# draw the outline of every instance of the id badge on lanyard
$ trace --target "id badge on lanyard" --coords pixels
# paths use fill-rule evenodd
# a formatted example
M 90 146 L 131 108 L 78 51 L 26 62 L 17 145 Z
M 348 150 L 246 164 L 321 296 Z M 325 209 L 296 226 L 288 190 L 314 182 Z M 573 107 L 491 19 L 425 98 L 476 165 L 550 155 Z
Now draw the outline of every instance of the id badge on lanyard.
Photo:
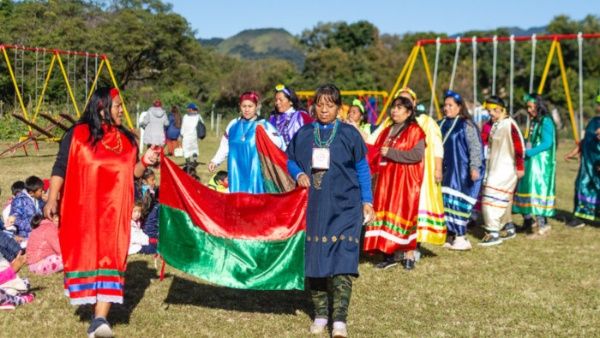
M 312 169 L 328 170 L 330 165 L 330 152 L 329 148 L 313 148 L 312 155 Z

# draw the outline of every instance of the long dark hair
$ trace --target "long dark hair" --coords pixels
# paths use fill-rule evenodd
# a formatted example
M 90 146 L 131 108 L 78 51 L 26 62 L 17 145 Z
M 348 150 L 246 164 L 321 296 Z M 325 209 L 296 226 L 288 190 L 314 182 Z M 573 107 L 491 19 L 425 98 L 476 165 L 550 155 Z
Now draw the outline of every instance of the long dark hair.
M 526 98 L 533 101 L 535 105 L 537 114 L 533 120 L 540 124 L 542 120 L 547 115 L 550 119 L 550 120 L 554 126 L 555 132 L 555 147 L 558 148 L 558 135 L 555 124 L 554 120 L 550 114 L 548 107 L 540 94 L 534 93 L 526 94 Z
M 549 115 L 549 110 L 543 98 L 540 94 L 534 93 L 533 93 L 526 95 L 533 100 L 536 106 L 536 109 L 537 115 L 535 119 L 540 121 L 542 117 Z
M 409 125 L 413 123 L 417 123 L 416 117 L 415 110 L 412 100 L 402 96 L 397 96 L 399 97 L 395 98 L 390 107 L 390 111 L 389 112 L 391 116 L 391 111 L 394 107 L 399 106 L 406 108 L 410 115 L 408 116 L 403 125 L 396 135 L 400 135 L 401 132 L 406 129 Z
M 175 128 L 179 129 L 181 128 L 182 120 L 182 116 L 179 110 L 178 106 L 173 105 L 171 109 L 171 113 L 173 114 L 174 120 L 174 124 Z
M 113 123 L 110 111 L 112 106 L 112 100 L 110 93 L 111 88 L 107 87 L 103 87 L 97 89 L 92 95 L 90 100 L 77 124 L 85 124 L 88 126 L 90 134 L 89 142 L 94 146 L 102 139 L 104 132 L 101 127 L 102 123 L 113 125 Z M 115 126 L 124 134 L 134 147 L 137 147 L 137 143 L 136 136 L 129 130 L 121 125 Z M 104 117 L 100 114 L 104 110 Z

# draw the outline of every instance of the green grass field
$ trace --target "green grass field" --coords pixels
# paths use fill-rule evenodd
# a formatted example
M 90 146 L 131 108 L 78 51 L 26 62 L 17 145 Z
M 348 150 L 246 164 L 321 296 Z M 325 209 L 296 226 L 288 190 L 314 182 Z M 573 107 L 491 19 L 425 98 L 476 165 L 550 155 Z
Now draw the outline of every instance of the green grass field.
M 360 267 L 361 276 L 356 279 L 348 323 L 350 335 L 365 337 L 448 337 L 463 336 L 488 337 L 521 336 L 544 337 L 565 336 L 600 337 L 600 228 L 567 229 L 559 220 L 551 220 L 552 230 L 547 239 L 529 240 L 522 235 L 499 246 L 488 248 L 475 247 L 471 252 L 451 252 L 439 247 L 427 246 L 427 253 L 412 272 L 406 272 L 400 268 L 378 271 L 371 265 L 379 257 L 363 257 Z M 267 292 L 236 290 L 214 286 L 167 267 L 165 280 L 160 281 L 152 257 L 132 256 L 127 267 L 125 305 L 114 307 L 109 318 L 118 337 L 306 337 L 311 319 L 311 307 L 305 292 Z M 30 278 L 37 297 L 33 303 L 2 314 L 0 337 L 83 337 L 91 315 L 90 309 L 72 307 L 62 293 L 62 276 L 41 277 L 33 276 L 24 268 L 20 275 Z M 32 175 L 48 178 L 57 148 L 55 144 L 41 144 L 41 151 L 26 158 L 20 150 L 11 157 L 0 159 L 0 184 L 3 202 L 8 196 L 12 181 Z M 573 185 L 578 163 L 562 161 L 563 154 L 572 148 L 572 141 L 566 141 L 560 144 L 557 177 L 558 219 L 565 217 L 572 208 Z M 209 136 L 200 146 L 200 161 L 205 163 L 212 157 L 217 145 L 217 138 Z M 198 170 L 204 182 L 209 178 L 203 164 Z M 471 235 L 471 242 L 475 244 L 479 240 Z M 8 143 L 0 143 L 0 149 L 4 149 Z

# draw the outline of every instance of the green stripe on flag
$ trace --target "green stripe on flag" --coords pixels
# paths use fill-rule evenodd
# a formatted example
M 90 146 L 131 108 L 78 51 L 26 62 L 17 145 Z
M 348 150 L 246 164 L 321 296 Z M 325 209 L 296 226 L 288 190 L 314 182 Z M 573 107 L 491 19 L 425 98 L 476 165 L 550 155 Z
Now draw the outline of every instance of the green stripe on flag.
M 193 224 L 189 216 L 183 211 L 163 205 L 160 205 L 160 213 L 158 250 L 168 264 L 180 270 L 213 283 L 228 287 L 244 289 L 269 290 L 281 290 L 304 289 L 304 248 L 305 232 L 301 231 L 286 240 L 275 240 L 271 241 L 240 239 L 232 239 L 213 236 L 203 231 Z

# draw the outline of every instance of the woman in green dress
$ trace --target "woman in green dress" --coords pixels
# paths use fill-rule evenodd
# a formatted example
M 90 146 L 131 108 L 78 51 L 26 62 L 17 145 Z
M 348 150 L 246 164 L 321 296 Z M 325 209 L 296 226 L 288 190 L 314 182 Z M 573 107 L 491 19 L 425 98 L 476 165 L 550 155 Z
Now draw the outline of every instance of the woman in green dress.
M 527 110 L 531 119 L 531 124 L 526 138 L 525 165 L 525 174 L 519 182 L 514 196 L 513 213 L 523 214 L 525 219 L 524 226 L 527 230 L 531 229 L 531 239 L 547 235 L 550 229 L 546 217 L 555 216 L 555 204 L 556 142 L 556 129 L 547 107 L 540 94 L 528 94 L 523 98 L 527 104 Z

